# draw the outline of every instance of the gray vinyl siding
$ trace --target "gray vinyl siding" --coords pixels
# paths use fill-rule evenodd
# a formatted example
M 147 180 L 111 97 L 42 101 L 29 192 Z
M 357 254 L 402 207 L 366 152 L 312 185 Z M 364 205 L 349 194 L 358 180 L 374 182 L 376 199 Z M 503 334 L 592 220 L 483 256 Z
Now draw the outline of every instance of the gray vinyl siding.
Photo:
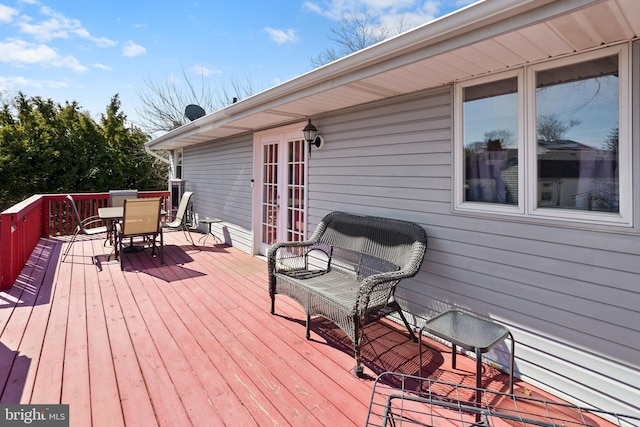
M 309 231 L 328 212 L 336 210 L 406 219 L 422 224 L 429 234 L 429 248 L 420 275 L 400 283 L 397 298 L 416 324 L 451 307 L 460 307 L 503 322 L 512 330 L 516 341 L 516 374 L 526 380 L 574 402 L 598 406 L 606 410 L 640 415 L 640 282 L 640 236 L 635 229 L 595 230 L 574 224 L 509 217 L 455 213 L 452 208 L 452 94 L 448 88 L 313 119 L 326 141 L 323 150 L 312 150 L 309 166 Z M 508 366 L 508 344 L 502 344 L 485 356 L 499 365 Z M 633 198 L 640 199 L 637 186 Z M 637 157 L 634 167 L 638 174 Z
M 204 143 L 184 149 L 184 158 L 183 175 L 186 180 L 186 189 L 194 192 L 194 211 L 198 217 L 216 217 L 222 219 L 224 223 L 212 225 L 212 232 L 229 244 L 251 254 L 252 242 L 252 195 L 251 180 L 253 176 L 252 170 L 253 138 L 250 133 L 242 136 L 215 143 Z M 200 225 L 200 231 L 206 231 L 205 225 Z
M 594 227 L 556 221 L 453 212 L 452 152 L 453 142 L 452 94 L 449 87 L 317 117 L 314 122 L 327 142 L 322 150 L 313 149 L 309 160 L 308 217 L 310 234 L 323 215 L 335 210 L 405 219 L 422 224 L 429 236 L 429 247 L 420 275 L 400 283 L 397 298 L 413 323 L 420 326 L 427 318 L 453 307 L 460 307 L 500 321 L 510 328 L 516 340 L 516 376 L 576 403 L 597 406 L 604 410 L 640 415 L 640 280 L 640 236 L 637 229 Z M 222 217 L 224 230 L 214 226 L 214 232 L 239 249 L 251 254 L 252 176 L 252 134 L 213 143 L 205 143 L 185 149 L 184 168 L 187 189 L 195 192 L 194 208 L 198 215 Z M 509 348 L 505 342 L 484 356 L 501 367 L 508 366 Z M 639 174 L 638 114 L 634 113 L 634 171 Z M 633 190 L 638 221 L 639 186 Z

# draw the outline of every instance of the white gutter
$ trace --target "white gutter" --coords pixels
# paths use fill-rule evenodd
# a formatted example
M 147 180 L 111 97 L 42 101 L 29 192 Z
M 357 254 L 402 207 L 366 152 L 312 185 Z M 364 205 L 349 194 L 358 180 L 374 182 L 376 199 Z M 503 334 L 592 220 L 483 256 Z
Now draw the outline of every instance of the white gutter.
M 456 48 L 447 42 L 458 36 L 476 31 L 482 32 L 477 37 L 496 35 L 496 24 L 515 17 L 523 16 L 505 27 L 504 31 L 512 30 L 514 26 L 525 25 L 605 1 L 606 0 L 485 0 L 473 4 L 418 27 L 313 70 L 193 121 L 147 143 L 151 147 L 189 136 L 196 135 L 207 128 L 218 128 L 238 117 L 254 114 L 266 110 L 266 105 L 289 99 L 301 99 L 324 90 L 345 84 L 354 79 L 361 79 L 394 68 L 400 67 L 417 60 L 411 53 L 428 48 L 435 48 L 431 55 Z M 524 16 L 525 12 L 536 10 L 534 16 Z M 389 62 L 404 55 L 406 59 L 391 63 Z M 435 49 L 441 43 L 441 49 Z
M 168 164 L 170 164 L 171 163 L 169 159 L 161 156 L 155 152 L 151 150 L 151 149 L 148 144 L 152 141 L 148 141 L 150 142 L 145 143 L 144 147 L 146 152 L 152 156 Z

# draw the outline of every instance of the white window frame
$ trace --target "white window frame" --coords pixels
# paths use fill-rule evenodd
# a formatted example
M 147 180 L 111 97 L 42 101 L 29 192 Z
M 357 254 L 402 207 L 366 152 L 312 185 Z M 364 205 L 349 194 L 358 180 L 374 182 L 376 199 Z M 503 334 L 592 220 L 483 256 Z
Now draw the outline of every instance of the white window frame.
M 179 148 L 171 151 L 169 158 L 170 163 L 169 164 L 170 168 L 169 169 L 169 179 L 184 179 L 184 157 L 183 148 Z M 181 168 L 181 178 L 178 177 L 178 166 L 182 167 Z
M 464 201 L 465 193 L 464 187 L 465 179 L 464 174 L 465 168 L 463 131 L 464 123 L 463 105 L 464 89 L 472 86 L 489 83 L 516 77 L 518 90 L 518 131 L 516 136 L 518 152 L 518 189 L 524 188 L 524 175 L 523 171 L 524 159 L 524 132 L 525 128 L 522 124 L 524 120 L 524 98 L 522 94 L 524 90 L 524 69 L 516 69 L 510 71 L 471 80 L 457 84 L 455 90 L 455 114 L 454 149 L 455 161 L 454 165 L 455 183 L 454 195 L 455 199 L 455 206 L 457 210 L 504 214 L 509 215 L 521 215 L 525 213 L 522 191 L 518 191 L 518 205 L 472 202 Z
M 584 223 L 633 226 L 633 201 L 632 134 L 631 130 L 632 118 L 632 103 L 631 88 L 632 82 L 631 47 L 630 43 L 625 43 L 531 65 L 512 71 L 468 80 L 455 84 L 454 99 L 455 122 L 454 127 L 454 211 L 488 213 L 503 215 L 510 215 Z M 536 72 L 547 69 L 593 60 L 599 57 L 618 55 L 619 97 L 619 145 L 618 149 L 619 185 L 619 213 L 538 207 L 536 108 Z M 492 203 L 464 202 L 464 180 L 463 98 L 464 88 L 514 77 L 518 77 L 518 187 L 518 206 Z

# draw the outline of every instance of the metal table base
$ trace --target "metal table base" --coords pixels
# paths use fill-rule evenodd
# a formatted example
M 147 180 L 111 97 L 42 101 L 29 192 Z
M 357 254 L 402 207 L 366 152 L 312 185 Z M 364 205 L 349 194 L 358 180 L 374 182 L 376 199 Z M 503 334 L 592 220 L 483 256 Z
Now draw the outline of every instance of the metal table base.
M 198 222 L 203 224 L 207 224 L 208 225 L 208 229 L 204 236 L 202 236 L 199 240 L 199 244 L 202 240 L 202 244 L 204 245 L 209 235 L 213 236 L 216 239 L 222 242 L 221 238 L 220 240 L 215 234 L 214 235 L 211 229 L 212 224 L 222 222 L 222 220 L 217 218 L 214 218 L 206 217 L 204 218 L 199 220 Z

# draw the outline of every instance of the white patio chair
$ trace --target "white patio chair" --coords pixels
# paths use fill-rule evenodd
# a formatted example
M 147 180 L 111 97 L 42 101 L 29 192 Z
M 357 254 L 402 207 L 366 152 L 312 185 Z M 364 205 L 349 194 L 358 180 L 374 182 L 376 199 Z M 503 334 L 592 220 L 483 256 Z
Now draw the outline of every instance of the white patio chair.
M 196 245 L 191 235 L 186 222 L 187 209 L 193 195 L 193 192 L 188 191 L 183 193 L 178 210 L 175 217 L 173 221 L 162 224 L 165 227 L 173 229 L 181 229 L 194 246 Z

